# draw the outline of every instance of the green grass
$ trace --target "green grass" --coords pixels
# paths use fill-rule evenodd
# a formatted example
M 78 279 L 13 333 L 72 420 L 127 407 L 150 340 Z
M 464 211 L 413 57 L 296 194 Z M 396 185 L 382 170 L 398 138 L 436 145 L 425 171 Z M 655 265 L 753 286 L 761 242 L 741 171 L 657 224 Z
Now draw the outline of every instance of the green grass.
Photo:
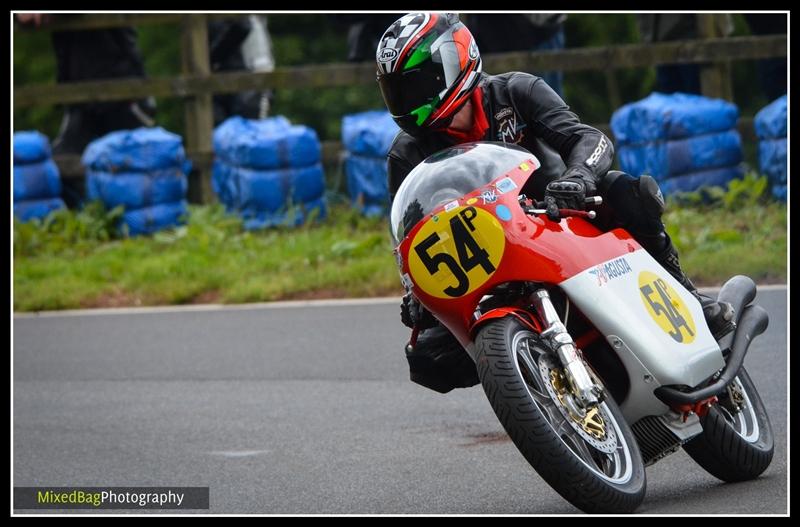
M 326 222 L 298 227 L 245 232 L 239 218 L 226 215 L 220 206 L 192 206 L 186 226 L 161 232 L 151 237 L 121 238 L 113 228 L 121 210 L 106 212 L 97 203 L 79 212 L 62 210 L 49 216 L 44 222 L 14 223 L 14 310 L 25 311 L 110 306 L 125 306 L 220 302 L 233 303 L 309 298 L 397 295 L 402 293 L 394 260 L 386 219 L 365 219 L 345 205 L 334 207 Z M 678 249 L 683 267 L 696 285 L 716 285 L 736 274 L 745 274 L 760 282 L 787 282 L 787 206 L 766 199 L 764 179 L 749 177 L 725 191 L 718 189 L 670 200 L 663 220 Z
M 745 274 L 760 283 L 786 283 L 787 265 L 786 206 L 773 204 L 768 206 L 747 206 L 734 213 L 727 211 L 720 213 L 690 209 L 683 209 L 670 212 L 666 215 L 667 227 L 678 247 L 682 266 L 696 285 L 715 285 L 736 274 Z
M 727 193 L 716 188 L 702 194 L 696 193 L 679 200 L 670 200 L 664 219 L 667 230 L 679 251 L 682 267 L 696 285 L 716 285 L 737 274 L 744 274 L 761 283 L 785 283 L 787 279 L 787 208 L 785 204 L 772 201 L 767 198 L 766 179 L 755 177 L 751 174 L 741 181 L 732 181 Z
M 81 212 L 63 211 L 50 216 L 46 222 L 25 224 L 15 221 L 14 266 L 14 309 L 20 311 L 127 305 L 148 305 L 214 302 L 234 303 L 332 296 L 369 296 L 401 293 L 386 220 L 363 218 L 345 207 L 333 210 L 328 221 L 315 225 L 248 232 L 243 230 L 239 218 L 225 215 L 220 206 L 191 206 L 188 225 L 148 237 L 112 239 L 113 229 L 98 209 L 88 208 Z

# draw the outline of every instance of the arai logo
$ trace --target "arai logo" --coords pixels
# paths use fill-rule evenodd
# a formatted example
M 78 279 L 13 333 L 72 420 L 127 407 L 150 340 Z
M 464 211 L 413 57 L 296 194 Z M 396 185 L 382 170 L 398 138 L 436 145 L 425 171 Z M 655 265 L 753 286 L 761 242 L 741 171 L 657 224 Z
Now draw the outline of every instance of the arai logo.
M 397 57 L 398 53 L 396 49 L 392 48 L 384 48 L 380 53 L 378 57 L 378 62 L 388 62 L 393 60 Z

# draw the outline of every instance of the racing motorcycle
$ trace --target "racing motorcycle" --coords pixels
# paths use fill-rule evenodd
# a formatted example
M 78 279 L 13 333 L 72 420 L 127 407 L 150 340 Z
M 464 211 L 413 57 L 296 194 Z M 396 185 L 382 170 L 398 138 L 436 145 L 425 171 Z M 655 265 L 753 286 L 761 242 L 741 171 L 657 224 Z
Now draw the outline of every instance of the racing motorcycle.
M 644 499 L 646 488 L 645 467 L 682 448 L 709 473 L 726 482 L 754 479 L 769 466 L 773 453 L 773 437 L 768 414 L 742 362 L 753 339 L 767 328 L 768 314 L 754 302 L 756 286 L 747 276 L 732 277 L 721 289 L 717 299 L 734 304 L 736 330 L 716 341 L 707 327 L 699 301 L 637 243 L 625 229 L 601 230 L 590 221 L 597 211 L 561 209 L 554 220 L 543 204 L 520 193 L 540 165 L 535 156 L 521 147 L 481 141 L 455 146 L 429 157 L 407 176 L 394 198 L 390 219 L 398 267 L 405 290 L 456 337 L 477 366 L 478 377 L 495 413 L 518 450 L 545 481 L 573 505 L 586 512 L 619 513 L 634 511 Z M 588 209 L 601 203 L 600 197 L 588 198 Z M 420 328 L 414 328 L 409 346 L 413 349 Z

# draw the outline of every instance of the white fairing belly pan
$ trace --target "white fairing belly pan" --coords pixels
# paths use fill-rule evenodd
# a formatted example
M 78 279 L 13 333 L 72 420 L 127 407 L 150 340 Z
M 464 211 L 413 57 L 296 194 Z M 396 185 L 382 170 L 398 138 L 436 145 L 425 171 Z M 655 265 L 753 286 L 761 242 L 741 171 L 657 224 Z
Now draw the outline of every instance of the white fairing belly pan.
M 640 249 L 585 271 L 559 284 L 576 306 L 589 318 L 612 345 L 617 339 L 621 339 L 614 348 L 619 353 L 632 353 L 653 377 L 649 384 L 649 391 L 660 385 L 680 384 L 694 387 L 724 366 L 724 361 L 718 345 L 708 330 L 699 301 L 683 287 L 644 250 Z M 642 379 L 631 379 L 633 385 Z

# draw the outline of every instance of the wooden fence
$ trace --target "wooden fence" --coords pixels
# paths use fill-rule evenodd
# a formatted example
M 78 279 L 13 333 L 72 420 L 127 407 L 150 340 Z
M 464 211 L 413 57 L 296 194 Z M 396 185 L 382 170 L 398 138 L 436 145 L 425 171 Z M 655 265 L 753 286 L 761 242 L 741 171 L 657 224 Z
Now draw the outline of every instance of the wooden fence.
M 14 108 L 34 106 L 137 99 L 150 96 L 182 98 L 185 102 L 186 144 L 187 154 L 198 169 L 201 185 L 200 200 L 207 201 L 213 197 L 210 188 L 210 167 L 213 156 L 211 144 L 213 124 L 212 95 L 250 90 L 353 86 L 375 84 L 375 67 L 373 62 L 327 64 L 277 68 L 271 72 L 241 72 L 211 73 L 210 68 L 207 26 L 209 20 L 242 15 L 238 14 L 79 14 L 59 15 L 37 29 L 15 22 L 14 32 L 71 30 L 156 24 L 171 24 L 179 26 L 181 43 L 181 74 L 172 77 L 120 79 L 62 84 L 44 84 L 16 86 L 13 93 Z M 603 72 L 611 102 L 618 107 L 621 101 L 614 75 L 614 70 L 674 63 L 701 63 L 702 92 L 707 96 L 731 99 L 730 61 L 752 60 L 787 56 L 787 35 L 779 35 L 720 38 L 714 31 L 716 14 L 698 14 L 698 33 L 708 38 L 694 40 L 570 49 L 541 52 L 515 52 L 483 55 L 484 70 L 490 72 L 560 70 L 564 72 L 594 70 Z M 84 173 L 77 156 L 57 156 L 56 161 L 64 177 L 80 177 Z M 338 158 L 342 145 L 337 141 L 325 141 L 323 145 L 323 159 L 329 163 Z M 752 136 L 752 120 L 741 120 L 740 129 L 747 138 Z M 610 135 L 609 125 L 602 123 L 594 125 Z

